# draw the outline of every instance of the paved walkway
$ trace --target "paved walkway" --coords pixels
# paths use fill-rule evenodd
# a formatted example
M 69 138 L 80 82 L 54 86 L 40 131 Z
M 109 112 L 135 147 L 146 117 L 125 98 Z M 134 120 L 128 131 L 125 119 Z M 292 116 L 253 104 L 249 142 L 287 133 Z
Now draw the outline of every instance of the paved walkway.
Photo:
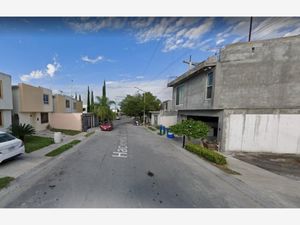
M 48 160 L 51 160 L 51 157 L 44 156 L 48 153 L 64 144 L 68 143 L 71 141 L 76 139 L 81 140 L 85 139 L 85 132 L 81 133 L 74 136 L 63 135 L 63 142 L 58 144 L 53 144 L 36 151 L 30 153 L 26 153 L 14 159 L 0 164 L 0 177 L 3 177 L 8 176 L 16 178 L 25 173 L 33 169 L 37 166 L 43 163 Z M 48 135 L 49 137 L 49 133 L 45 132 L 44 131 L 44 135 Z

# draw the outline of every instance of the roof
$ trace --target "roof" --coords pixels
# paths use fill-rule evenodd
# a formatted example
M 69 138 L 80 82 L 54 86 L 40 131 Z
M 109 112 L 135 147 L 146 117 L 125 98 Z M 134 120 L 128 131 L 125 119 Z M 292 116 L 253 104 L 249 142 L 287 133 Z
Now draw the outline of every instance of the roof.
M 1 72 L 0 71 L 0 75 L 11 77 L 11 75 Z
M 206 60 L 199 63 L 194 67 L 172 81 L 168 83 L 167 87 L 172 87 L 175 85 L 182 83 L 187 80 L 191 78 L 196 75 L 197 75 L 197 72 L 204 69 L 205 68 L 209 67 L 213 67 L 216 66 L 217 61 L 215 57 L 211 57 Z

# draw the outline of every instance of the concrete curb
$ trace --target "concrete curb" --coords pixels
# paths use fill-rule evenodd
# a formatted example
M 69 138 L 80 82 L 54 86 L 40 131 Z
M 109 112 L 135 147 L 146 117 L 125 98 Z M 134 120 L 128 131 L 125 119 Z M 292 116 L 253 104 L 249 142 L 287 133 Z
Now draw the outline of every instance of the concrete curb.
M 88 137 L 84 137 L 84 134 L 81 138 L 83 138 L 80 143 L 71 148 L 57 156 L 53 157 L 47 157 L 48 159 L 15 178 L 15 180 L 11 182 L 9 186 L 1 190 L 0 191 L 0 208 L 4 208 L 8 203 L 20 196 L 23 192 L 27 190 L 42 177 L 48 173 L 51 169 L 61 161 L 70 155 L 78 151 L 82 145 L 86 143 L 91 137 L 97 135 L 97 133 L 95 133 Z M 72 141 L 72 140 L 68 140 L 67 144 Z M 80 138 L 74 138 L 74 140 Z M 67 143 L 63 143 L 63 145 Z

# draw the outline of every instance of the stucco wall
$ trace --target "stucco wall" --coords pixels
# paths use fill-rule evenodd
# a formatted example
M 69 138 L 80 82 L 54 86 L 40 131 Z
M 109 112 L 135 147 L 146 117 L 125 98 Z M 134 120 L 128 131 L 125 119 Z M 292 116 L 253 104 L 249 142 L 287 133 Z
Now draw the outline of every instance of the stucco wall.
M 50 126 L 54 128 L 61 129 L 77 130 L 80 131 L 82 130 L 82 126 L 81 113 L 50 113 L 49 116 L 50 122 Z
M 54 112 L 57 113 L 79 113 L 83 111 L 82 108 L 82 102 L 76 100 L 69 96 L 62 95 L 56 94 L 54 98 Z M 66 100 L 69 100 L 70 102 L 70 107 L 68 108 L 66 108 Z M 75 106 L 74 108 L 74 104 L 75 102 Z
M 175 116 L 160 116 L 159 120 L 160 124 L 161 124 L 166 127 L 169 127 L 176 124 L 177 122 L 177 115 Z
M 52 92 L 51 90 L 40 87 L 36 87 L 22 83 L 18 85 L 19 91 L 17 96 L 16 97 L 20 98 L 19 101 L 19 111 L 22 112 L 52 112 L 53 110 L 53 103 Z M 49 104 L 44 104 L 43 99 L 43 94 L 48 94 L 49 96 Z M 18 92 L 13 92 L 16 93 Z
M 41 131 L 47 129 L 48 124 L 49 126 L 50 118 L 50 114 L 52 113 L 48 113 L 48 123 L 41 123 L 41 113 L 36 113 L 32 112 L 34 113 L 18 113 L 19 119 L 19 123 L 25 124 L 29 124 L 33 126 L 34 127 L 36 131 Z
M 211 99 L 206 99 L 207 77 L 207 72 L 202 72 L 197 75 L 186 81 L 182 84 L 173 87 L 172 101 L 172 105 L 173 109 L 177 110 L 184 109 L 212 109 L 212 105 L 213 95 Z M 183 85 L 183 104 L 181 105 L 176 105 L 176 97 L 177 87 L 181 85 Z M 214 69 L 210 70 L 214 72 Z
M 217 65 L 217 72 L 215 87 L 214 107 L 227 109 L 250 108 L 300 108 L 300 36 L 261 41 L 246 43 L 240 43 L 227 46 L 221 53 L 220 61 Z
M 11 81 L 11 77 L 8 75 L 1 73 L 0 74 L 0 80 L 2 84 L 2 99 L 0 96 L 0 110 L 3 109 L 8 110 L 12 110 L 13 106 L 12 101 L 12 94 Z
M 287 153 L 293 153 L 300 154 L 300 114 L 232 114 L 224 119 L 226 129 L 225 144 L 225 151 L 237 151 L 260 152 Z
M 11 124 L 11 111 L 9 110 L 0 110 L 2 114 L 2 120 L 3 124 L 4 125 L 0 126 L 0 131 L 7 131 L 7 129 Z

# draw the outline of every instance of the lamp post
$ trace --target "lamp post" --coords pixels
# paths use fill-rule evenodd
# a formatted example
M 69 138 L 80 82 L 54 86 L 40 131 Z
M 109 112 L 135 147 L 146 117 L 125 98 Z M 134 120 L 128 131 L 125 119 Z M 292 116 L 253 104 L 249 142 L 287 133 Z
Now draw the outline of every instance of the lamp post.
M 133 87 L 143 92 L 144 94 L 143 93 L 144 97 L 143 95 L 144 100 L 143 98 L 144 102 L 144 108 L 143 119 L 143 123 L 145 127 L 145 93 L 147 92 L 137 87 Z

